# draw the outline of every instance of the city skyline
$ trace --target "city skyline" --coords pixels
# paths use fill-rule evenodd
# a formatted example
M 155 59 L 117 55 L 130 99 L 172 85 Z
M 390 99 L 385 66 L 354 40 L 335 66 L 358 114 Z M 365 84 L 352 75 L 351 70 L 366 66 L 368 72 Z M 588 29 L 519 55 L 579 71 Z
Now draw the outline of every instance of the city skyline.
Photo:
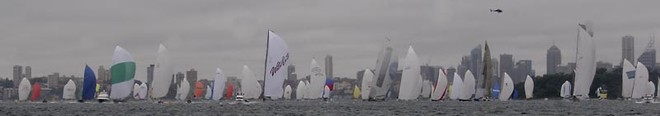
M 12 78 L 12 65 L 32 66 L 32 77 L 47 75 L 56 72 L 63 74 L 82 75 L 85 64 L 94 67 L 110 67 L 113 47 L 119 44 L 133 54 L 137 64 L 136 79 L 146 81 L 146 67 L 155 62 L 158 43 L 162 43 L 172 50 L 176 73 L 193 68 L 197 69 L 199 79 L 211 79 L 217 66 L 230 75 L 240 75 L 241 66 L 248 65 L 258 75 L 263 75 L 263 63 L 265 51 L 266 30 L 271 29 L 285 40 L 291 50 L 291 64 L 298 66 L 297 75 L 307 75 L 310 70 L 306 67 L 312 57 L 319 60 L 329 53 L 333 56 L 333 76 L 354 78 L 355 72 L 367 68 L 374 68 L 378 52 L 385 38 L 390 38 L 394 56 L 402 56 L 408 45 L 413 45 L 420 58 L 421 63 L 446 67 L 457 67 L 463 56 L 468 54 L 473 47 L 488 41 L 493 59 L 502 54 L 512 54 L 515 60 L 532 60 L 536 74 L 546 74 L 545 51 L 553 44 L 562 50 L 562 65 L 575 60 L 575 44 L 577 24 L 589 20 L 594 21 L 597 52 L 597 60 L 618 64 L 621 59 L 621 37 L 632 34 L 637 40 L 634 44 L 636 59 L 643 52 L 649 37 L 660 29 L 660 17 L 654 8 L 660 1 L 633 2 L 610 0 L 556 1 L 527 0 L 521 1 L 385 1 L 308 1 L 304 2 L 282 1 L 261 1 L 257 3 L 249 1 L 174 1 L 140 2 L 111 1 L 105 2 L 80 1 L 75 4 L 52 1 L 0 1 L 0 23 L 3 27 L 0 31 L 0 77 Z M 487 11 L 492 8 L 500 8 L 505 11 L 497 15 Z

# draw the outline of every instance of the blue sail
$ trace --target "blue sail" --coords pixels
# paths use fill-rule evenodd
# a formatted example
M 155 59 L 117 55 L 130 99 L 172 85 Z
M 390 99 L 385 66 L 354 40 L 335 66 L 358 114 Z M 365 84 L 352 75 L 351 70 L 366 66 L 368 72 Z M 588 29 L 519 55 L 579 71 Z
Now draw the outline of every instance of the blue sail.
M 89 100 L 94 99 L 96 90 L 96 77 L 93 71 L 90 67 L 86 65 L 84 73 L 83 87 L 82 90 L 82 99 L 85 100 Z

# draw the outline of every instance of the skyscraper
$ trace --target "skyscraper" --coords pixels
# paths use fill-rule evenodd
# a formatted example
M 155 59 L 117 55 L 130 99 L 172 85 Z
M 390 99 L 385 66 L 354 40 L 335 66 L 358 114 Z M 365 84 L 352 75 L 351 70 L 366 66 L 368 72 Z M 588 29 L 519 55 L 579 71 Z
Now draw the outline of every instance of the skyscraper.
M 31 67 L 30 66 L 26 66 L 25 68 L 24 77 L 29 79 L 32 78 L 31 73 Z
M 477 46 L 471 50 L 470 60 L 470 64 L 469 68 L 475 78 L 476 82 L 477 88 L 483 88 L 484 84 L 484 77 L 482 73 L 484 68 L 483 69 L 482 50 L 483 50 L 481 45 L 479 45 Z
M 557 68 L 561 63 L 561 52 L 559 48 L 554 45 L 553 45 L 547 50 L 546 61 L 546 74 L 553 74 L 557 73 Z
M 19 84 L 22 79 L 23 74 L 22 71 L 23 70 L 21 65 L 14 65 L 13 68 L 13 81 L 14 87 L 18 87 Z
M 655 66 L 656 58 L 656 53 L 655 49 L 646 49 L 639 58 L 638 61 L 645 65 L 649 70 L 654 70 Z
M 190 84 L 190 85 L 194 85 L 197 81 L 198 77 L 197 79 L 197 71 L 193 68 L 188 71 L 186 71 L 186 78 Z
M 627 59 L 629 61 L 634 64 L 637 62 L 635 62 L 634 53 L 634 37 L 629 35 L 625 35 L 627 36 L 622 37 L 622 62 L 623 60 L 623 59 Z
M 517 62 L 514 70 L 515 74 L 510 74 L 510 77 L 511 75 L 514 82 L 515 83 L 521 83 L 525 81 L 526 76 L 534 76 L 534 72 L 532 69 L 532 61 L 530 60 L 521 60 Z
M 505 72 L 506 73 L 510 75 L 510 76 L 514 74 L 511 73 L 514 67 L 514 65 L 513 56 L 510 54 L 501 54 L 500 57 L 500 73 L 501 77 L 503 77 Z
M 151 85 L 151 84 L 153 81 L 154 72 L 155 64 L 150 64 L 147 68 L 147 84 L 150 85 Z
M 332 57 L 331 55 L 327 55 L 325 58 L 325 72 L 327 77 L 331 77 L 332 79 L 333 75 L 333 64 Z

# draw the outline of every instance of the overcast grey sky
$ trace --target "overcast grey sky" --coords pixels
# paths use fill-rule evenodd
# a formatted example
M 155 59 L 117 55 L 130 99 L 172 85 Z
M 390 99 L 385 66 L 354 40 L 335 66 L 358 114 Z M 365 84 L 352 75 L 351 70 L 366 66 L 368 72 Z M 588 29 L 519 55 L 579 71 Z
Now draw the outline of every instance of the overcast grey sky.
M 594 23 L 597 48 L 597 60 L 617 63 L 621 58 L 621 37 L 625 35 L 635 35 L 636 56 L 640 55 L 651 34 L 660 30 L 660 1 L 656 0 L 470 0 L 320 0 L 237 0 L 230 1 L 218 0 L 126 0 L 98 1 L 80 0 L 35 1 L 29 0 L 2 0 L 0 4 L 0 77 L 11 77 L 13 64 L 33 66 L 33 76 L 40 76 L 56 72 L 81 76 L 85 63 L 96 69 L 100 64 L 109 67 L 114 46 L 118 44 L 132 53 L 138 65 L 136 79 L 146 80 L 146 66 L 155 62 L 155 57 L 159 42 L 163 42 L 175 55 L 176 71 L 183 71 L 193 68 L 198 69 L 200 78 L 211 78 L 216 67 L 220 67 L 228 75 L 239 75 L 242 65 L 247 65 L 262 76 L 265 52 L 266 30 L 271 29 L 285 39 L 291 50 L 291 63 L 297 66 L 298 75 L 308 75 L 310 61 L 314 57 L 321 62 L 326 54 L 334 55 L 335 76 L 355 78 L 356 71 L 374 67 L 378 51 L 385 37 L 391 38 L 396 55 L 402 56 L 408 45 L 413 45 L 422 62 L 447 67 L 456 66 L 462 56 L 467 55 L 472 48 L 488 40 L 494 58 L 503 53 L 513 54 L 515 60 L 531 59 L 537 74 L 545 74 L 545 52 L 554 42 L 562 51 L 563 64 L 574 60 L 577 23 L 588 20 Z M 505 11 L 500 14 L 489 13 L 490 8 L 500 8 Z

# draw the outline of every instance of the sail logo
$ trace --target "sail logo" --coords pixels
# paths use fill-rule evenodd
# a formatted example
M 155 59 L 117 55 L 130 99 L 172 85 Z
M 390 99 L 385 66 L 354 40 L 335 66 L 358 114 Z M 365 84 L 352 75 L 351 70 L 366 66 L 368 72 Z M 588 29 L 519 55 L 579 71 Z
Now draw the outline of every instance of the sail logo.
M 279 72 L 279 68 L 280 70 L 282 66 L 285 65 L 289 58 L 289 54 L 287 53 L 286 55 L 281 57 L 282 58 L 281 60 L 277 62 L 275 66 L 271 68 L 270 72 L 271 76 L 274 76 L 275 72 L 276 74 L 278 70 Z

